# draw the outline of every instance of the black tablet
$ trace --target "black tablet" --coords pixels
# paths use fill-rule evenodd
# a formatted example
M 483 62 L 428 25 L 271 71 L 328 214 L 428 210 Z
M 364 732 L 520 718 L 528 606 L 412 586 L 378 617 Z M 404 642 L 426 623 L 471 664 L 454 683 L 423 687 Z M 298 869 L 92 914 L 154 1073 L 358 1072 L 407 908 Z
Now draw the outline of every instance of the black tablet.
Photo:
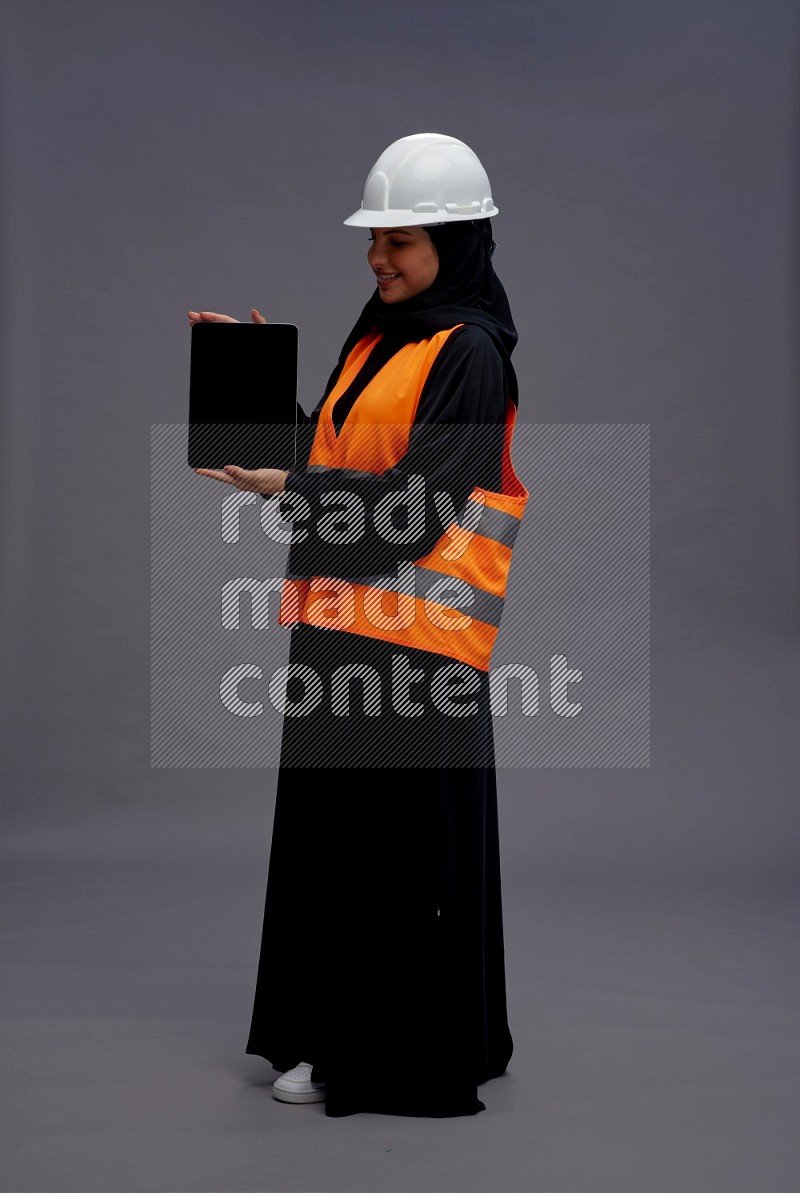
M 222 469 L 227 463 L 251 469 L 270 467 L 290 470 L 296 459 L 298 328 L 293 324 L 265 323 L 196 322 L 191 327 L 190 397 L 188 448 L 188 462 L 191 468 Z

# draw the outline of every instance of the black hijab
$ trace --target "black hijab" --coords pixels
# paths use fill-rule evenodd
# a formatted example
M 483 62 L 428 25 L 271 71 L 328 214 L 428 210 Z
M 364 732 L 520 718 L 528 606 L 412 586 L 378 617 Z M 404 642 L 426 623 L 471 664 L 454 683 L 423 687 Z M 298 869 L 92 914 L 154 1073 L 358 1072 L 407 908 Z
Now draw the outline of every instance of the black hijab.
M 374 328 L 383 332 L 386 352 L 393 353 L 405 344 L 427 338 L 458 323 L 474 323 L 484 328 L 493 338 L 503 360 L 512 399 L 517 403 L 517 380 L 510 357 L 518 338 L 505 290 L 495 272 L 491 259 L 496 246 L 492 236 L 489 218 L 425 226 L 437 251 L 439 262 L 437 275 L 430 287 L 409 299 L 396 303 L 384 303 L 377 287 L 363 309 L 345 342 L 338 361 L 325 389 L 325 397 L 333 389 L 350 350 L 370 330 Z

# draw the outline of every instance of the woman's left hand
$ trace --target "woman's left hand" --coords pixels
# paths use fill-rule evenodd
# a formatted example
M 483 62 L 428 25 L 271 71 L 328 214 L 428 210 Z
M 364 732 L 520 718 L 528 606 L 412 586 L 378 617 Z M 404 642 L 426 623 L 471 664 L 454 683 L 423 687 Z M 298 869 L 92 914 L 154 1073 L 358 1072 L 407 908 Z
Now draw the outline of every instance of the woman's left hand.
M 197 474 L 207 476 L 234 486 L 241 490 L 271 495 L 283 492 L 288 471 L 268 468 L 253 470 L 248 470 L 231 465 L 225 465 L 223 470 L 215 470 L 199 468 L 193 469 Z

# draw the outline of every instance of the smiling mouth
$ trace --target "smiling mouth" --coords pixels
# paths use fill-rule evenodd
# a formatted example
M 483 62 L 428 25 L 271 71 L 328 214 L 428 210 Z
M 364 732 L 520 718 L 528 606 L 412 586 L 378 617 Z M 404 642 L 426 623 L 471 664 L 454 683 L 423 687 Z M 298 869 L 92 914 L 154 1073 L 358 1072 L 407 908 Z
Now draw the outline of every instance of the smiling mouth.
M 397 279 L 401 276 L 398 272 L 397 274 L 387 275 L 376 275 L 377 284 L 380 286 L 387 286 Z

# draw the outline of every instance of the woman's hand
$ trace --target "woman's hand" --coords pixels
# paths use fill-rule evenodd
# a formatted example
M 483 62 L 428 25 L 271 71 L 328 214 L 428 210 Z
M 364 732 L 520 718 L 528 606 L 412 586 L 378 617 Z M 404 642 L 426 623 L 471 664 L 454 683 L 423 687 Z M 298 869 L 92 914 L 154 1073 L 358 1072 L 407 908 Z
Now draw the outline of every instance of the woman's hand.
M 223 470 L 195 469 L 196 474 L 207 476 L 234 486 L 241 490 L 255 492 L 270 495 L 283 492 L 285 479 L 288 474 L 285 470 L 271 469 L 246 470 L 233 465 L 225 465 Z M 198 312 L 189 310 L 188 317 L 191 325 L 198 322 L 224 322 L 237 323 L 241 321 L 226 315 L 208 311 Z M 266 324 L 268 320 L 254 307 L 251 311 L 252 322 Z
M 226 315 L 208 311 L 198 312 L 189 310 L 188 315 L 190 325 L 200 322 L 224 322 L 237 323 L 241 321 Z M 255 323 L 267 324 L 267 320 L 260 313 L 257 309 L 253 308 L 251 311 L 251 321 Z
M 199 468 L 193 469 L 197 474 L 210 477 L 234 486 L 243 491 L 255 492 L 267 495 L 273 495 L 284 491 L 285 480 L 288 474 L 285 470 L 267 468 L 255 470 L 247 470 L 231 465 L 225 465 L 223 470 L 215 470 Z

